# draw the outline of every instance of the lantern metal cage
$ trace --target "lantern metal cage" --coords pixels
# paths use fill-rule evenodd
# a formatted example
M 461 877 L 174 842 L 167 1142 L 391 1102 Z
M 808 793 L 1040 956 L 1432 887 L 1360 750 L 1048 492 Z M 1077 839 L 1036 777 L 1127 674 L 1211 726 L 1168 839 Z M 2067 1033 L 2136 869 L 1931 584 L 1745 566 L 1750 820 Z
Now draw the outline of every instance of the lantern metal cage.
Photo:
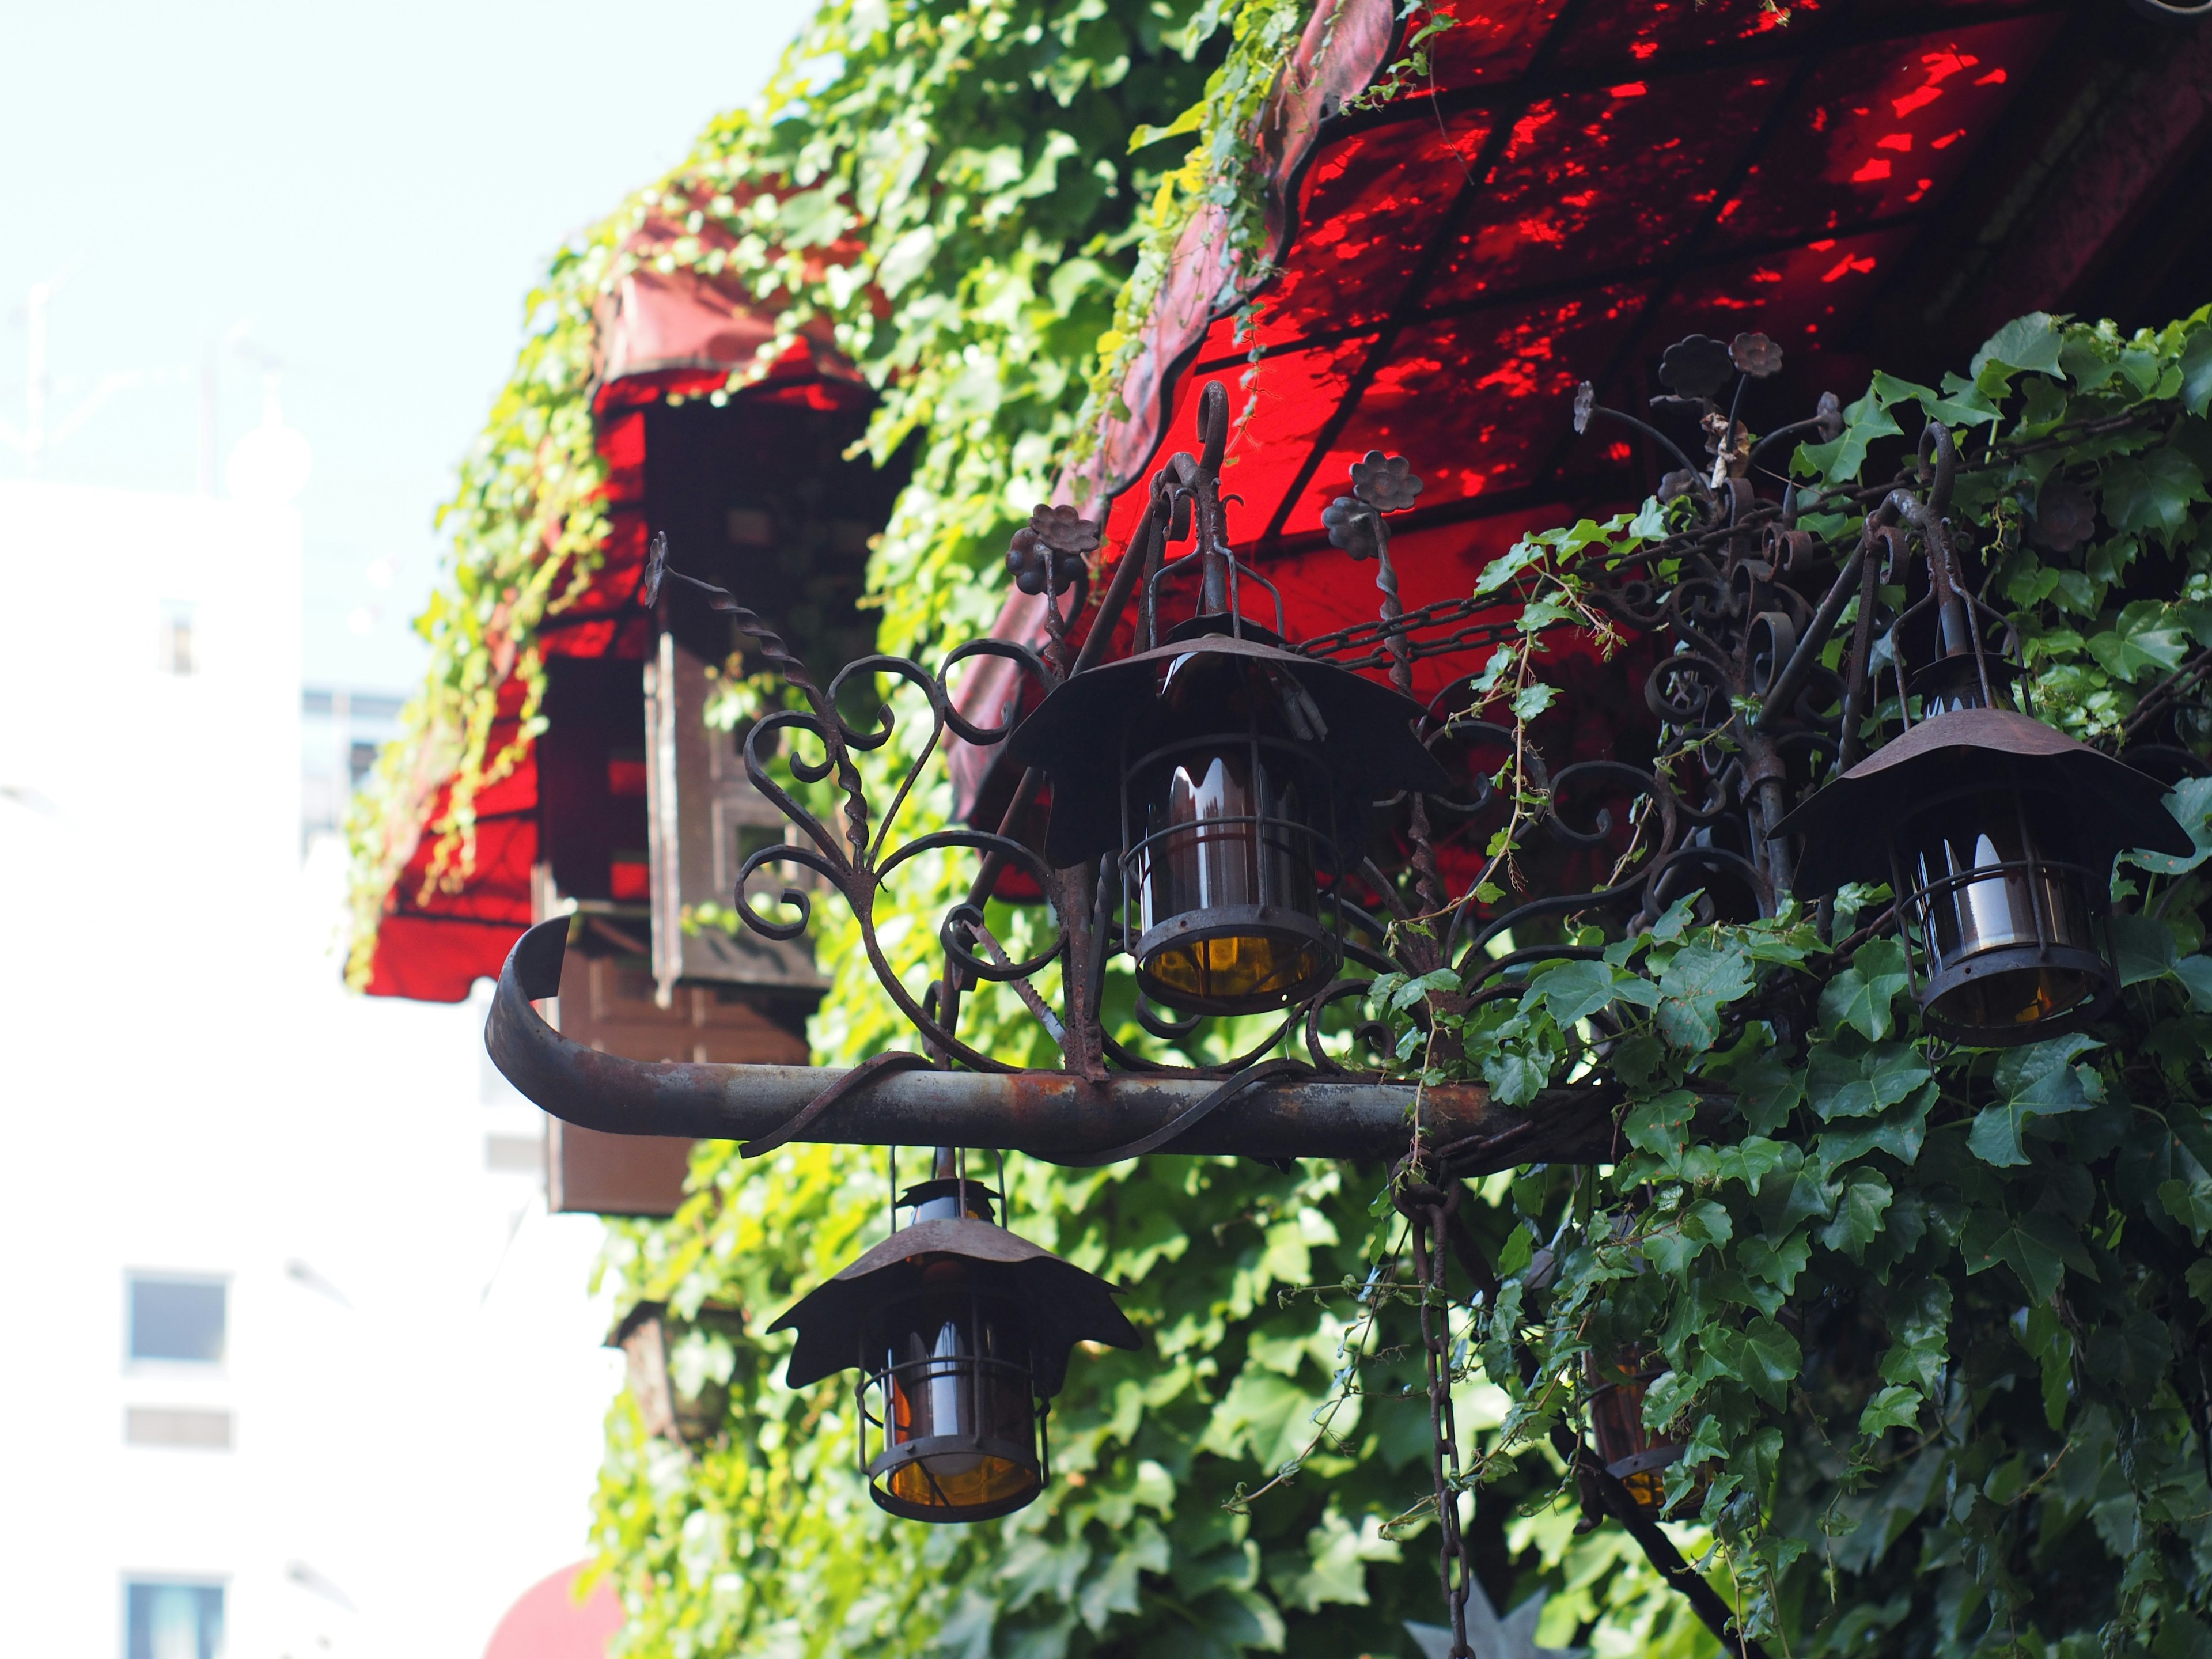
M 1281 708 L 1297 698 L 1254 659 L 1210 654 L 1182 656 L 1168 665 L 1161 688 L 1159 723 L 1124 731 L 1121 750 L 1121 910 L 1139 985 L 1149 1000 L 1187 1012 L 1231 1014 L 1265 1012 L 1300 1001 L 1330 983 L 1342 958 L 1336 882 L 1321 883 L 1343 868 L 1331 775 L 1315 744 L 1299 740 Z
M 2118 990 L 2104 891 L 2095 872 L 2050 845 L 2051 834 L 2065 822 L 2064 804 L 2016 779 L 2007 786 L 1966 781 L 1918 805 L 1890 838 L 1893 890 L 1924 1022 L 1940 1037 L 1978 1046 L 1996 1046 L 2067 1033 L 2096 1018 Z
M 1048 1402 L 1037 1395 L 1025 1318 L 1018 1297 L 963 1257 L 919 1258 L 920 1281 L 910 1292 L 877 1309 L 864 1328 L 857 1400 L 860 1425 L 859 1460 L 877 1505 L 902 1518 L 938 1522 L 985 1520 L 1012 1512 L 1032 1502 L 1049 1480 Z
M 933 1177 L 900 1193 L 893 1151 L 891 1235 L 802 1300 L 769 1328 L 799 1333 L 787 1377 L 794 1389 L 857 1365 L 857 1462 L 875 1504 L 898 1517 L 934 1522 L 981 1522 L 1012 1512 L 1035 1500 L 1049 1480 L 1048 1402 L 1064 1384 L 1071 1348 L 1079 1340 L 1134 1348 L 1139 1337 L 1114 1304 L 1116 1288 L 999 1226 L 993 1216 L 1006 1210 L 1003 1163 L 997 1191 L 966 1176 L 964 1154 L 939 1148 Z
M 1654 1433 L 1644 1423 L 1644 1405 L 1650 1386 L 1664 1373 L 1664 1366 L 1644 1369 L 1640 1350 L 1630 1349 L 1609 1367 L 1601 1367 L 1594 1358 L 1585 1360 L 1592 1385 L 1589 1398 L 1590 1418 L 1601 1461 L 1607 1474 L 1620 1484 L 1640 1511 L 1657 1516 L 1668 1510 L 1664 1494 L 1665 1471 L 1681 1460 L 1686 1450 L 1683 1443 Z M 1705 1481 L 1701 1477 L 1673 1512 L 1686 1515 L 1697 1510 Z

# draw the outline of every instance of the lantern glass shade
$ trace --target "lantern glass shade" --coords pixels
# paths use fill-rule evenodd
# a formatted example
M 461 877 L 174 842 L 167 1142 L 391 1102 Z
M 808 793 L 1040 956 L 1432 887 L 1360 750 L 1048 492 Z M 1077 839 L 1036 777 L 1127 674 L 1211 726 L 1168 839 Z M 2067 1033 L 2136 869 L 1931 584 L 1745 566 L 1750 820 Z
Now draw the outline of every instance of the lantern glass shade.
M 1334 935 L 1322 925 L 1318 866 L 1335 860 L 1329 775 L 1316 745 L 1293 732 L 1301 694 L 1294 684 L 1276 683 L 1267 668 L 1231 657 L 1189 656 L 1173 663 L 1164 679 L 1144 751 L 1125 755 L 1122 811 L 1124 896 L 1135 924 L 1137 977 L 1148 999 L 1193 1012 L 1249 1013 L 1287 1006 L 1328 985 L 1339 961 Z
M 1649 1387 L 1661 1372 L 1639 1369 L 1638 1356 L 1633 1352 L 1608 1367 L 1590 1361 L 1590 1374 L 1595 1382 L 1590 1402 L 1591 1418 L 1600 1457 L 1610 1475 L 1620 1483 L 1639 1510 L 1656 1516 L 1664 1509 L 1664 1472 L 1684 1455 L 1681 1443 L 1654 1435 L 1644 1423 L 1643 1410 Z
M 1026 1320 L 1018 1299 L 994 1288 L 975 1264 L 953 1256 L 924 1262 L 915 1290 L 878 1310 L 864 1338 L 863 1449 L 872 1496 L 882 1508 L 906 1518 L 951 1522 L 990 1518 L 1021 1508 L 1037 1496 L 1047 1479 Z
M 1201 745 L 1157 758 L 1138 787 L 1144 800 L 1146 835 L 1131 853 L 1129 874 L 1139 908 L 1138 970 L 1150 996 L 1175 1006 L 1241 1012 L 1285 1006 L 1322 987 L 1334 970 L 1334 954 L 1321 919 L 1315 837 L 1309 827 L 1296 758 L 1256 744 Z
M 2102 910 L 2090 870 L 2061 856 L 2038 824 L 2051 820 L 2040 796 L 1998 787 L 1972 789 L 1938 800 L 1906 820 L 1897 836 L 1898 880 L 1907 927 L 1918 948 L 1925 976 L 1923 1011 L 1931 1025 L 1947 1036 L 1987 1042 L 2019 1042 L 2049 1034 L 2069 1016 L 2093 1014 L 2115 988 L 2116 980 L 2103 937 Z

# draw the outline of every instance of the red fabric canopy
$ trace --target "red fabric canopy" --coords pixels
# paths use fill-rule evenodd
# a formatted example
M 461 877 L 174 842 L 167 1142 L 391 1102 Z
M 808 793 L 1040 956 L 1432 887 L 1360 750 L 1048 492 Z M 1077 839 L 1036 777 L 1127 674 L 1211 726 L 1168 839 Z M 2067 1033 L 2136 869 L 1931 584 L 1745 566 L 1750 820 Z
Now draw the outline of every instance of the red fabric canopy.
M 637 600 L 649 532 L 645 509 L 646 410 L 672 395 L 704 396 L 722 389 L 732 370 L 750 368 L 775 332 L 738 290 L 690 273 L 638 270 L 623 277 L 598 313 L 599 370 L 593 394 L 597 449 L 609 473 L 602 497 L 611 524 L 599 567 L 583 590 L 543 620 L 535 639 L 545 656 L 611 657 L 642 661 L 651 647 L 652 618 Z M 533 742 L 520 734 L 526 687 L 511 671 L 502 681 L 488 757 L 517 748 L 513 770 L 475 798 L 475 851 L 460 881 L 432 880 L 437 832 L 451 808 L 451 777 L 441 778 L 419 793 L 428 805 L 413 830 L 413 849 L 386 901 L 372 957 L 367 993 L 437 1001 L 464 1000 L 477 978 L 496 975 L 516 937 L 533 921 L 532 871 L 539 858 L 538 773 Z M 848 406 L 870 396 L 854 371 L 824 340 L 805 339 L 784 351 L 763 382 L 735 396 L 818 408 Z M 636 240 L 647 245 L 660 233 L 649 226 Z
M 603 1659 L 609 1644 L 623 1626 L 625 1613 L 610 1581 L 601 1577 L 586 1597 L 579 1600 L 575 1589 L 588 1564 L 579 1563 L 549 1576 L 524 1594 L 501 1618 L 484 1650 L 483 1659 Z
M 1780 392 L 1803 399 L 1764 423 L 1808 415 L 1817 389 L 1856 395 L 1871 365 L 1838 347 L 1899 255 L 1942 212 L 1944 198 L 2069 13 L 2065 4 L 1826 0 L 1791 6 L 1788 25 L 1750 0 L 1652 0 L 1613 8 L 1568 0 L 1494 0 L 1435 40 L 1432 82 L 1337 122 L 1275 163 L 1288 241 L 1251 331 L 1241 337 L 1204 231 L 1171 275 L 1122 400 L 1129 416 L 1105 422 L 1097 454 L 1062 481 L 1059 496 L 1106 519 L 1105 557 L 1119 557 L 1145 511 L 1139 480 L 1166 448 L 1196 448 L 1195 413 L 1203 386 L 1218 380 L 1240 419 L 1222 477 L 1235 544 L 1281 587 L 1293 639 L 1375 617 L 1372 573 L 1327 545 L 1320 514 L 1369 449 L 1406 453 L 1426 483 L 1417 509 L 1394 520 L 1394 550 L 1407 606 L 1468 592 L 1480 569 L 1525 530 L 1640 497 L 1652 475 L 1613 432 L 1572 433 L 1571 395 L 1584 378 L 1615 406 L 1641 410 L 1659 351 L 1686 333 L 1766 332 L 1790 359 Z M 993 663 L 978 666 L 961 688 L 970 716 L 1004 717 L 1014 677 Z M 1344 0 L 1337 34 L 1360 42 L 1389 22 L 1389 0 Z M 999 623 L 1001 636 L 1042 641 L 1042 599 L 1011 595 Z M 964 805 L 974 808 L 994 757 L 955 750 Z M 1446 656 L 1420 665 L 1425 695 L 1472 665 Z
M 1282 588 L 1293 639 L 1373 617 L 1372 573 L 1326 545 L 1319 515 L 1368 448 L 1406 453 L 1428 483 L 1417 509 L 1394 520 L 1394 548 L 1407 605 L 1468 593 L 1480 569 L 1525 530 L 1639 497 L 1656 469 L 1610 431 L 1577 440 L 1569 420 L 1573 386 L 1586 377 L 1617 407 L 1642 408 L 1659 350 L 1682 334 L 1764 331 L 1788 354 L 1783 380 L 1763 387 L 1765 423 L 1807 414 L 1819 389 L 1855 394 L 1871 365 L 1847 337 L 1905 256 L 1936 245 L 1948 198 L 2078 4 L 2064 0 L 1797 0 L 1786 26 L 1753 0 L 1493 1 L 1436 40 L 1433 78 L 1372 111 L 1339 113 L 1392 58 L 1401 27 L 1390 0 L 1321 4 L 1261 126 L 1259 167 L 1278 258 L 1252 334 L 1237 337 L 1218 206 L 1189 225 L 1123 382 L 1124 408 L 1058 495 L 1107 520 L 1106 559 L 1124 550 L 1144 506 L 1135 483 L 1164 446 L 1193 447 L 1195 403 L 1207 381 L 1224 382 L 1241 421 L 1224 477 L 1237 548 Z M 697 276 L 636 271 L 605 306 L 596 412 L 615 527 L 598 575 L 538 635 L 547 653 L 642 657 L 648 629 L 633 596 L 643 556 L 644 407 L 671 392 L 713 390 L 768 337 L 738 298 Z M 538 797 L 528 751 L 514 775 L 479 799 L 476 865 L 458 893 L 424 895 L 428 836 L 394 889 L 375 951 L 373 992 L 458 1000 L 528 922 Z M 819 344 L 790 353 L 757 396 L 833 400 L 864 395 L 846 367 Z M 982 660 L 958 687 L 970 716 L 997 724 L 1015 690 L 1004 662 Z M 951 755 L 963 811 L 975 811 L 994 757 L 955 744 Z M 1002 637 L 1042 639 L 1042 601 L 1012 595 L 999 623 Z M 1445 656 L 1420 665 L 1420 690 L 1431 693 L 1470 664 Z M 503 719 L 520 708 L 513 683 L 501 690 Z M 1578 732 L 1576 750 L 1607 738 Z

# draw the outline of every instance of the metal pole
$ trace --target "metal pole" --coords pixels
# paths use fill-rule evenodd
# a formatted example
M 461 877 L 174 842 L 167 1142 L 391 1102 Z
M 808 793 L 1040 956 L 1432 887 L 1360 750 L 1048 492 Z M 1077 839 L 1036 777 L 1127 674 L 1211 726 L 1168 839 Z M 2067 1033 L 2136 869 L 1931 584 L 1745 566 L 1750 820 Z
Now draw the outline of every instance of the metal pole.
M 843 1068 L 641 1062 L 602 1053 L 561 1036 L 530 1004 L 557 994 L 568 925 L 566 917 L 538 925 L 521 938 L 503 969 L 487 1025 L 486 1045 L 496 1066 L 520 1092 L 562 1121 L 607 1133 L 744 1139 L 769 1134 L 847 1073 Z M 994 1073 L 917 1068 L 883 1073 L 834 1105 L 803 1136 L 809 1141 L 845 1144 L 1006 1147 L 1049 1161 L 1072 1160 L 1132 1141 L 1211 1095 L 1219 1079 L 1117 1073 L 1098 1082 L 1060 1071 Z M 1411 1084 L 1322 1075 L 1271 1079 L 1228 1100 L 1161 1152 L 1380 1160 L 1402 1156 L 1411 1141 L 1416 1091 Z M 1611 1156 L 1612 1118 L 1603 1102 L 1575 1095 L 1518 1109 L 1496 1105 L 1480 1085 L 1451 1085 L 1419 1091 L 1420 1126 L 1430 1146 L 1453 1148 L 1453 1164 L 1470 1170 L 1486 1166 L 1485 1144 L 1495 1139 L 1505 1163 L 1599 1161 Z

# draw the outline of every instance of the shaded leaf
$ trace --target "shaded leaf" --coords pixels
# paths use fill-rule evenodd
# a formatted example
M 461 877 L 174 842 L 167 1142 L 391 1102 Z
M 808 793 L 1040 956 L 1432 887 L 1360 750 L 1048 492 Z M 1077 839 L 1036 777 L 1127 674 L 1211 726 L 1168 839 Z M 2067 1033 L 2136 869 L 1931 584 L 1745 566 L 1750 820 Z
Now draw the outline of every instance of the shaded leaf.
M 2008 382 L 2011 373 L 2027 370 L 2057 375 L 2062 373 L 2061 355 L 2063 338 L 2049 313 L 2036 311 L 2007 323 L 1983 345 L 1972 360 L 1971 371 L 1977 385 L 1988 391 L 2001 388 Z
M 1911 1429 L 1917 1422 L 1922 1398 L 1915 1389 L 1894 1383 L 1884 1387 L 1870 1398 L 1862 1412 L 1856 1431 L 1863 1438 L 1876 1437 L 1891 1428 Z
M 1878 939 L 1869 942 L 1855 953 L 1851 965 L 1835 975 L 1821 993 L 1819 1006 L 1822 1026 L 1832 1030 L 1847 1024 L 1875 1042 L 1887 1036 L 1892 1030 L 1891 1004 L 1911 983 L 1904 948 L 1894 939 Z
M 1911 1044 L 1894 1042 L 1875 1045 L 1854 1056 L 1841 1044 L 1823 1045 L 1814 1049 L 1808 1067 L 1808 1095 L 1814 1109 L 1826 1122 L 1842 1117 L 1868 1116 L 1904 1100 L 1929 1079 L 1929 1072 L 1918 1049 Z
M 1881 1174 L 1870 1169 L 1860 1168 L 1851 1170 L 1839 1196 L 1832 1219 L 1822 1233 L 1821 1243 L 1829 1249 L 1838 1250 L 1855 1260 L 1862 1259 L 1869 1244 L 1881 1229 L 1882 1218 L 1895 1196 L 1889 1182 Z

